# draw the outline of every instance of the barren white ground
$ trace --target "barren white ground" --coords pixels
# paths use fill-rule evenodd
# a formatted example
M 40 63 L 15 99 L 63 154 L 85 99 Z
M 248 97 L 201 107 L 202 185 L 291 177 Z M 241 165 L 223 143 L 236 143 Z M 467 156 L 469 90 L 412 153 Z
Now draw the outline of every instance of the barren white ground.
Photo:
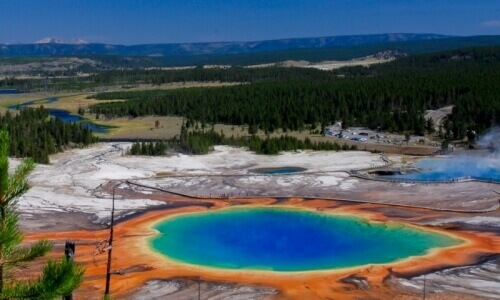
M 30 175 L 29 180 L 32 187 L 19 201 L 19 212 L 26 218 L 35 215 L 54 212 L 78 212 L 94 215 L 96 223 L 108 218 L 111 204 L 110 195 L 99 188 L 111 180 L 134 180 L 142 183 L 199 195 L 203 194 L 207 196 L 212 193 L 204 190 L 208 183 L 213 194 L 229 193 L 240 194 L 247 189 L 272 189 L 277 192 L 281 188 L 288 189 L 292 186 L 299 187 L 307 185 L 326 188 L 334 186 L 343 190 L 350 190 L 359 180 L 352 179 L 343 171 L 385 165 L 379 155 L 362 152 L 319 152 L 305 151 L 284 153 L 276 156 L 267 156 L 257 155 L 244 149 L 219 146 L 210 154 L 199 156 L 177 155 L 169 157 L 130 156 L 125 154 L 131 143 L 102 143 L 88 148 L 74 150 L 52 156 L 50 165 L 37 165 L 35 171 Z M 160 201 L 149 200 L 145 191 L 143 199 L 117 199 L 115 209 L 119 212 L 132 212 L 165 203 Z M 307 169 L 306 174 L 280 177 L 257 175 L 250 170 L 257 168 L 283 167 L 294 166 Z M 311 172 L 330 172 L 317 176 L 307 175 Z M 10 165 L 14 167 L 20 162 L 14 159 Z M 166 174 L 182 177 L 167 177 L 157 176 Z M 228 182 L 221 178 L 231 177 L 234 181 Z M 226 175 L 213 177 L 209 175 Z

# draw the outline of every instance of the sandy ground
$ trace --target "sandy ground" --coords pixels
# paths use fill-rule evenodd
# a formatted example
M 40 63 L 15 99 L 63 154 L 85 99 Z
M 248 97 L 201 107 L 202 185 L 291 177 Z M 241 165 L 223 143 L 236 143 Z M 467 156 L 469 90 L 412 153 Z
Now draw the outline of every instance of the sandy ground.
M 446 184 L 413 184 L 370 181 L 351 177 L 345 171 L 377 167 L 385 164 L 380 155 L 366 152 L 323 152 L 303 151 L 272 156 L 261 156 L 242 149 L 219 146 L 211 154 L 200 156 L 175 155 L 168 157 L 146 157 L 125 155 L 130 143 L 102 143 L 89 148 L 74 150 L 52 156 L 50 165 L 38 165 L 30 178 L 31 188 L 19 201 L 21 224 L 29 239 L 46 237 L 61 245 L 67 237 L 78 241 L 77 260 L 87 265 L 86 281 L 77 294 L 78 299 L 102 294 L 105 254 L 98 256 L 96 266 L 93 262 L 96 242 L 107 238 L 108 230 L 102 230 L 109 221 L 113 185 L 126 180 L 195 197 L 190 198 L 156 190 L 123 184 L 116 188 L 117 240 L 117 250 L 113 269 L 125 269 L 125 276 L 113 276 L 113 290 L 117 298 L 140 299 L 161 299 L 167 296 L 173 299 L 196 298 L 198 289 L 196 278 L 201 275 L 202 299 L 322 299 L 344 295 L 348 298 L 370 297 L 376 299 L 419 299 L 423 280 L 420 276 L 425 270 L 430 296 L 436 299 L 470 299 L 478 298 L 495 299 L 492 295 L 498 282 L 498 259 L 490 255 L 500 252 L 500 215 L 498 210 L 483 214 L 459 213 L 391 206 L 395 204 L 441 209 L 470 210 L 491 208 L 498 203 L 498 185 L 473 182 Z M 232 274 L 216 272 L 200 272 L 199 268 L 172 267 L 143 246 L 145 238 L 151 235 L 150 225 L 152 221 L 175 213 L 219 208 L 230 205 L 291 205 L 310 209 L 350 211 L 355 214 L 372 216 L 377 219 L 401 221 L 424 227 L 429 230 L 443 230 L 449 234 L 457 234 L 473 242 L 465 248 L 432 259 L 395 268 L 396 274 L 391 273 L 392 267 L 374 268 L 310 277 L 269 276 L 258 273 Z M 254 173 L 253 169 L 292 166 L 306 168 L 303 174 L 272 176 Z M 345 199 L 351 201 L 315 200 L 317 198 Z M 442 284 L 451 276 L 455 280 L 447 285 Z M 388 156 L 399 162 L 402 156 Z M 368 201 L 381 204 L 367 204 L 355 201 Z M 12 160 L 13 168 L 19 160 Z
M 439 126 L 443 124 L 446 117 L 452 113 L 453 106 L 448 106 L 435 110 L 427 110 L 425 113 L 425 119 L 427 119 L 431 118 L 434 122 L 436 131 L 438 130 Z
M 63 97 L 71 95 L 72 94 L 66 93 L 58 93 L 50 92 L 43 93 L 45 92 L 40 92 L 38 93 L 24 93 L 18 94 L 0 95 L 0 107 L 4 107 L 5 108 L 10 105 L 17 104 L 28 101 L 35 100 L 47 99 L 53 97 Z
M 188 81 L 184 82 L 173 82 L 156 85 L 148 84 L 137 84 L 129 86 L 111 86 L 99 87 L 94 90 L 100 92 L 125 91 L 138 91 L 156 89 L 167 89 L 165 90 L 174 89 L 186 88 L 201 87 L 219 87 L 224 86 L 239 85 L 244 83 L 236 82 L 230 82 L 208 81 L 204 82 L 194 81 Z
M 374 64 L 385 63 L 391 61 L 395 59 L 380 59 L 372 58 L 368 59 L 345 61 L 326 61 L 318 63 L 311 64 L 304 67 L 319 69 L 320 70 L 328 71 L 345 67 L 360 66 L 367 67 Z
M 306 68 L 312 68 L 325 71 L 329 71 L 345 67 L 360 66 L 368 67 L 373 64 L 386 63 L 394 60 L 394 58 L 387 59 L 381 58 L 367 57 L 345 61 L 324 61 L 311 63 L 311 62 L 303 60 L 290 60 L 277 63 L 272 63 L 253 65 L 246 66 L 246 68 L 255 68 L 276 67 L 274 66 L 283 67 Z M 212 67 L 227 68 L 231 66 L 204 66 L 207 67 Z

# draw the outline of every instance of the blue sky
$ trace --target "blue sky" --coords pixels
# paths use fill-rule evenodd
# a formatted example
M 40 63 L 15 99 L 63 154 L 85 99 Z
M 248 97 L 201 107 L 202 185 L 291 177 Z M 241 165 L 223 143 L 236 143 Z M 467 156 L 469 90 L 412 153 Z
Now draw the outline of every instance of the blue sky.
M 0 0 L 0 43 L 30 43 L 48 36 L 54 36 L 65 39 L 81 38 L 93 42 L 123 44 L 226 41 L 245 41 L 297 37 L 382 33 L 395 32 L 434 33 L 456 35 L 487 35 L 500 34 L 500 0 L 149 0 Z

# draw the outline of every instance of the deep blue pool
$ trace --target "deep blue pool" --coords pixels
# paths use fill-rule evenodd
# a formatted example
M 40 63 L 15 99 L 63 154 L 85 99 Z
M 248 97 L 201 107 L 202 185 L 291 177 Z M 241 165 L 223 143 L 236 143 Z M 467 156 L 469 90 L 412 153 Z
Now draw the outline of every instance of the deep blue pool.
M 392 262 L 412 256 L 424 255 L 434 248 L 453 246 L 463 242 L 448 236 L 426 231 L 396 223 L 375 223 L 361 218 L 285 208 L 235 208 L 212 212 L 187 214 L 169 218 L 155 226 L 160 233 L 151 240 L 152 248 L 175 261 L 218 268 L 268 270 L 288 272 L 344 268 L 372 264 Z
M 289 174 L 301 172 L 305 171 L 308 169 L 297 167 L 280 167 L 276 168 L 264 168 L 256 169 L 252 170 L 253 172 L 261 174 L 272 175 Z
M 462 156 L 458 155 L 444 158 L 431 158 L 419 160 L 414 166 L 422 170 L 418 172 L 405 174 L 395 174 L 388 177 L 405 180 L 426 181 L 447 181 L 465 179 L 469 178 L 483 180 L 500 182 L 500 157 L 493 155 L 478 156 L 474 155 L 468 156 Z

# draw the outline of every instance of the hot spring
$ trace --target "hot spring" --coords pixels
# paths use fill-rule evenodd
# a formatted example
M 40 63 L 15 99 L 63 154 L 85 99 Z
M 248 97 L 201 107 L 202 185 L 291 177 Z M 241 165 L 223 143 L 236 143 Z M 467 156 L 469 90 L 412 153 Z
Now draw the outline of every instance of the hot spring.
M 150 242 L 153 249 L 175 261 L 202 266 L 229 269 L 265 270 L 287 272 L 335 269 L 374 264 L 390 263 L 413 256 L 426 255 L 431 249 L 459 245 L 461 241 L 445 235 L 418 229 L 398 223 L 378 223 L 355 217 L 323 213 L 287 208 L 257 207 L 259 208 L 235 208 L 203 213 L 186 214 L 168 218 L 154 227 L 160 232 Z
M 278 167 L 274 168 L 264 168 L 254 169 L 250 171 L 261 174 L 270 175 L 281 175 L 297 173 L 302 172 L 307 170 L 307 169 L 299 167 Z
M 452 156 L 444 158 L 436 158 L 422 159 L 413 165 L 421 171 L 404 174 L 396 174 L 388 176 L 391 178 L 416 181 L 448 181 L 466 179 L 473 179 L 497 182 L 500 182 L 500 158 L 494 155 L 479 156 L 474 155 Z

